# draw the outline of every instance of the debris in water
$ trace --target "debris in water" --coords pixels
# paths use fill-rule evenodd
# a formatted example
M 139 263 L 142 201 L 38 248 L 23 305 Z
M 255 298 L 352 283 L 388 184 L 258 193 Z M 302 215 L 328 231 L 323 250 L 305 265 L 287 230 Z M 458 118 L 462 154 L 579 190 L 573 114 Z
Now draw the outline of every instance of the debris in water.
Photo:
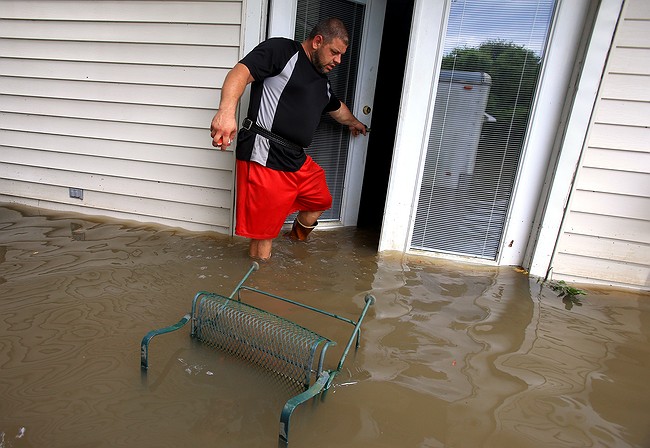
M 25 432 L 25 427 L 21 427 L 16 436 L 16 438 L 22 438 L 24 436 Z

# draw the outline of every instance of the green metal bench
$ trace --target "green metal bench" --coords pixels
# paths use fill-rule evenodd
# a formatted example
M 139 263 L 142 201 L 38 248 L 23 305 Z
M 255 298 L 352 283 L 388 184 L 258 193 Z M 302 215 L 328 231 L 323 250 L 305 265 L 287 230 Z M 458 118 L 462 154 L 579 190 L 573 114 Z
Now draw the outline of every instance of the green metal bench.
M 254 262 L 249 270 L 228 297 L 204 291 L 197 293 L 193 300 L 191 313 L 186 314 L 177 324 L 148 332 L 141 341 L 141 368 L 146 372 L 149 366 L 149 344 L 155 336 L 175 331 L 191 322 L 190 336 L 208 345 L 225 351 L 269 370 L 288 382 L 298 384 L 303 391 L 288 400 L 281 411 L 279 437 L 282 444 L 288 444 L 290 418 L 296 407 L 328 389 L 336 375 L 340 372 L 348 352 L 356 338 L 356 347 L 359 348 L 360 328 L 369 307 L 375 300 L 372 295 L 366 295 L 364 308 L 356 322 L 352 320 L 260 290 L 243 285 L 250 275 L 260 267 Z M 337 343 L 291 321 L 241 301 L 241 291 L 249 291 L 289 303 L 351 324 L 354 328 L 335 370 L 323 369 L 327 351 Z

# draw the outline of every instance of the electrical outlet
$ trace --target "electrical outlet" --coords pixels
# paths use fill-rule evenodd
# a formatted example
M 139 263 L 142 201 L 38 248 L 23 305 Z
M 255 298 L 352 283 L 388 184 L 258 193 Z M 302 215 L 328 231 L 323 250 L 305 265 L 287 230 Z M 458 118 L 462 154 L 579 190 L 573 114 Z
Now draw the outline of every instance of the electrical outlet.
M 69 188 L 69 194 L 70 198 L 74 198 L 78 199 L 83 200 L 83 189 L 75 188 Z

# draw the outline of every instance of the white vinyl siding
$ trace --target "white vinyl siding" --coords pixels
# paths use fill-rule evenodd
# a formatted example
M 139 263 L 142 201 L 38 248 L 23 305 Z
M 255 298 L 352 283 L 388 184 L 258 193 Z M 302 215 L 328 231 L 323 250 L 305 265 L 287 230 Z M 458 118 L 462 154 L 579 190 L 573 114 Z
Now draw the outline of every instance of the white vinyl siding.
M 242 1 L 108 1 L 0 0 L 0 201 L 169 225 L 194 230 L 232 231 L 234 160 L 233 151 L 221 152 L 211 147 L 209 125 L 220 99 L 220 88 L 229 69 L 240 59 L 242 43 Z M 84 189 L 83 200 L 70 198 L 69 187 Z
M 592 119 L 586 143 L 552 266 L 552 278 L 646 289 L 650 288 L 650 5 L 646 0 L 627 0 L 624 5 L 611 50 Z

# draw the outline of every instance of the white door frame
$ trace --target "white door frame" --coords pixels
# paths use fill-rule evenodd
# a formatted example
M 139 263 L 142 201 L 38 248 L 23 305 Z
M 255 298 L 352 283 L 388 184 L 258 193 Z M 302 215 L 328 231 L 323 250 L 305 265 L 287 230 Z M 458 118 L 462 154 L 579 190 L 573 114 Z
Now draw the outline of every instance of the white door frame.
M 369 106 L 372 110 L 378 66 L 380 48 L 386 4 L 386 0 L 348 0 L 355 3 L 365 4 L 366 8 L 360 53 L 359 68 L 355 93 L 355 104 L 351 111 L 358 119 L 370 127 L 372 111 L 367 114 L 362 113 L 364 106 Z M 351 137 L 347 165 L 345 171 L 345 182 L 343 190 L 340 223 L 345 226 L 353 226 L 357 224 L 358 215 L 368 143 L 368 137 Z M 272 0 L 269 16 L 269 37 L 284 37 L 293 39 L 295 32 L 295 18 L 297 10 L 297 0 Z M 369 38 L 371 33 L 379 38 Z
M 396 134 L 379 245 L 379 251 L 395 250 L 401 252 L 408 252 L 426 154 L 430 127 L 433 117 L 433 108 L 442 58 L 443 46 L 451 0 L 432 1 L 428 0 L 415 0 L 413 18 L 400 106 L 396 130 Z
M 295 19 L 297 11 L 297 0 L 271 0 L 271 7 L 269 11 L 268 33 L 268 37 L 283 37 L 293 39 L 295 34 Z
M 268 4 L 269 0 L 246 0 L 244 4 L 244 17 L 241 30 L 241 42 L 242 42 L 240 58 L 244 56 L 260 43 L 266 39 L 266 27 L 268 11 Z
M 541 204 L 540 198 L 548 172 L 544 167 L 554 171 L 558 168 L 551 163 L 554 146 L 563 129 L 563 115 L 572 105 L 572 98 L 565 102 L 576 67 L 580 63 L 579 48 L 584 37 L 585 24 L 595 3 L 590 0 L 559 0 L 549 37 L 551 43 L 547 48 L 539 85 L 532 110 L 527 138 L 519 164 L 518 173 L 513 190 L 513 195 L 497 262 L 500 265 L 523 265 L 525 251 L 531 243 L 532 225 L 537 211 Z
M 548 174 L 542 199 L 534 225 L 531 241 L 525 255 L 524 264 L 531 274 L 544 278 L 551 267 L 557 241 L 560 234 L 568 200 L 573 184 L 574 176 L 583 151 L 590 122 L 607 59 L 624 0 L 602 0 L 589 39 L 589 44 L 585 53 L 583 67 L 578 80 L 569 115 L 566 121 L 565 132 L 554 151 L 553 157 L 557 160 L 555 171 Z

